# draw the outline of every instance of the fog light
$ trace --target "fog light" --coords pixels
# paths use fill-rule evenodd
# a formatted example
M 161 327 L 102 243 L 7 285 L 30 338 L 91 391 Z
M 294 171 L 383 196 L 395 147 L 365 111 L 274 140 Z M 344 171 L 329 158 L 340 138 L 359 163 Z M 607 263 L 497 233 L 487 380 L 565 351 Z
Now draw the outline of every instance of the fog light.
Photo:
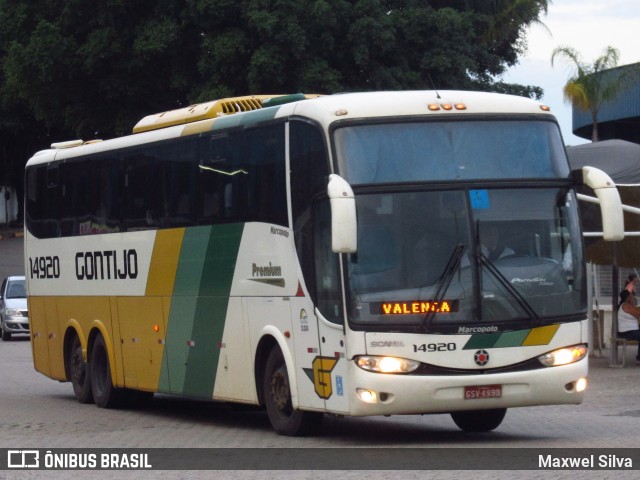
M 586 378 L 580 378 L 576 383 L 576 391 L 578 392 L 582 392 L 586 390 L 588 383 Z
M 374 404 L 372 403 L 377 403 L 377 397 L 376 392 L 370 390 L 358 388 L 357 390 L 356 388 L 356 393 L 359 399 L 364 402 L 367 403 Z

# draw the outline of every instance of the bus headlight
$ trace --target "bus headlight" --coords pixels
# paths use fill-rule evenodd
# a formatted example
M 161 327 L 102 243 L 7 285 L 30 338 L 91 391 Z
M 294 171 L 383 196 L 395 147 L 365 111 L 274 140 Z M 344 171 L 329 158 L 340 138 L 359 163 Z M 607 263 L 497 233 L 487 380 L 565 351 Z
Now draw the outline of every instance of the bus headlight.
M 558 366 L 573 363 L 582 360 L 587 355 L 588 351 L 586 345 L 577 345 L 575 346 L 562 348 L 545 354 L 538 357 L 539 361 L 546 366 Z
M 357 366 L 365 370 L 380 373 L 408 373 L 417 369 L 420 363 L 416 361 L 407 359 L 393 357 L 379 356 L 359 356 L 355 361 Z

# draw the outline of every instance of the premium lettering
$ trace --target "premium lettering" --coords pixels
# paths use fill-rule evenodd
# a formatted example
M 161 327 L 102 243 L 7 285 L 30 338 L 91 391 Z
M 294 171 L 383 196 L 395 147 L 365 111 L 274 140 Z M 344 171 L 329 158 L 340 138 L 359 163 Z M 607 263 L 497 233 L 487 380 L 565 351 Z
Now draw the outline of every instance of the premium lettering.
M 272 266 L 270 261 L 268 266 L 259 266 L 254 263 L 252 265 L 252 277 L 278 277 L 282 276 L 282 270 L 280 266 Z
M 138 272 L 138 261 L 136 249 L 128 249 L 120 252 L 116 250 L 77 252 L 75 256 L 75 266 L 76 276 L 78 280 L 114 280 L 133 279 L 137 278 Z

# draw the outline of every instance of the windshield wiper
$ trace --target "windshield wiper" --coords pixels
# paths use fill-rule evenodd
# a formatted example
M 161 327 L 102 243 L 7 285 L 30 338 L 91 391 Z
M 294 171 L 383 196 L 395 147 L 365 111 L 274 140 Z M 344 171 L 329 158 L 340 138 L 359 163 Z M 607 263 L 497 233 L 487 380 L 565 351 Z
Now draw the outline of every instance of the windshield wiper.
M 515 298 L 517 302 L 530 317 L 536 320 L 540 320 L 539 316 L 523 296 L 509 281 L 499 270 L 491 260 L 481 251 L 479 251 L 478 258 L 481 265 L 486 267 L 489 272 L 497 279 L 499 283 L 503 285 L 508 292 Z
M 431 300 L 437 305 L 440 305 L 449 287 L 455 273 L 458 270 L 465 248 L 464 244 L 458 244 L 454 249 L 443 272 L 443 273 L 438 282 L 438 289 L 435 295 Z M 430 310 L 424 317 L 422 324 L 425 329 L 429 326 L 434 317 L 437 312 L 434 310 Z

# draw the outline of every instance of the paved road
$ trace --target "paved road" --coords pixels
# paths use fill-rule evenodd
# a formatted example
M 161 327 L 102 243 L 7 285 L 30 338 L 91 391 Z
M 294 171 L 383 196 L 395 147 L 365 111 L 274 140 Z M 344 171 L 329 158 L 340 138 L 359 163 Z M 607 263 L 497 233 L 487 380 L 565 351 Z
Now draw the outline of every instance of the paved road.
M 448 415 L 415 416 L 380 418 L 328 418 L 321 435 L 310 438 L 280 437 L 273 432 L 264 413 L 256 410 L 158 395 L 149 410 L 103 410 L 91 405 L 80 405 L 74 399 L 70 384 L 60 384 L 34 371 L 28 337 L 9 342 L 0 342 L 0 448 L 108 448 L 115 447 L 148 448 L 164 447 L 179 448 L 268 448 L 321 447 L 396 448 L 400 455 L 403 448 L 482 448 L 490 459 L 496 452 L 490 448 L 520 447 L 527 448 L 640 448 L 640 366 L 635 366 L 633 350 L 628 352 L 630 364 L 626 369 L 609 369 L 607 357 L 591 359 L 590 386 L 585 402 L 579 406 L 559 406 L 537 407 L 510 410 L 502 426 L 492 433 L 471 435 L 459 432 Z M 193 471 L 179 472 L 83 472 L 82 478 L 236 478 L 307 478 L 328 477 L 382 479 L 442 477 L 451 478 L 539 478 L 541 472 L 469 472 L 461 471 L 428 473 L 415 471 L 339 472 L 270 471 L 204 472 Z M 21 261 L 21 240 L 0 240 L 0 270 L 1 274 L 16 273 Z M 0 472 L 0 478 L 68 478 L 69 472 Z M 637 472 L 593 471 L 578 473 L 585 478 L 637 478 Z M 555 478 L 570 478 L 575 472 L 543 472 Z
M 13 275 L 24 275 L 23 238 L 14 236 L 14 232 L 10 232 L 10 237 L 0 239 L 0 279 L 4 279 L 6 276 Z M 6 231 L 0 230 L 0 236 L 3 237 L 8 233 Z

